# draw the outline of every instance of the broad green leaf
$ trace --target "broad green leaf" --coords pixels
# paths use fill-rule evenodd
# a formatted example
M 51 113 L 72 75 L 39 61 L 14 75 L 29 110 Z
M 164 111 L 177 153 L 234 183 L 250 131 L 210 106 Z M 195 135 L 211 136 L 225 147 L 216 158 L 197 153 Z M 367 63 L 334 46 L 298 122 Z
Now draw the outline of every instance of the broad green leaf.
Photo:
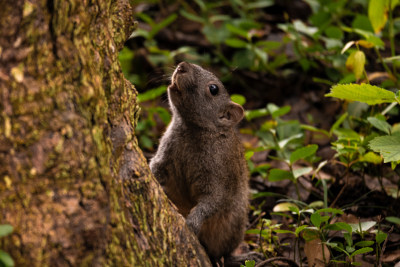
M 379 231 L 376 235 L 375 240 L 376 238 L 376 242 L 379 246 L 383 241 L 385 241 L 388 235 L 386 233 Z
M 302 225 L 298 227 L 297 227 L 295 231 L 296 236 L 298 236 L 298 234 L 306 228 L 309 226 L 307 225 Z
M 242 37 L 246 39 L 249 39 L 249 35 L 248 31 L 247 31 L 232 24 L 227 24 L 226 27 L 229 31 Z
M 394 223 L 400 225 L 400 218 L 398 217 L 386 217 L 386 220 L 392 223 Z
M 352 233 L 352 229 L 353 230 L 351 226 L 348 224 L 344 222 L 339 222 L 335 223 L 336 226 L 343 230 L 347 231 L 348 233 Z
M 238 48 L 245 48 L 248 44 L 248 43 L 240 39 L 235 38 L 232 38 L 225 40 L 225 44 L 231 47 Z
M 371 125 L 380 130 L 388 134 L 391 134 L 392 128 L 392 126 L 390 124 L 383 120 L 379 119 L 375 117 L 368 117 L 367 119 L 371 124 Z
M 367 253 L 373 251 L 373 248 L 369 247 L 366 247 L 359 249 L 355 251 L 352 254 L 351 252 L 351 257 L 353 257 L 357 255 Z
M 378 152 L 383 156 L 384 160 L 385 163 L 399 161 L 400 159 L 400 135 L 394 135 L 390 136 L 383 136 L 377 137 L 372 140 L 369 142 L 369 146 L 373 151 Z
M 278 203 L 278 204 L 274 206 L 273 211 L 274 212 L 279 212 L 290 211 L 291 206 L 292 207 L 294 207 L 298 208 L 296 204 L 288 202 L 281 202 L 283 203 Z
M 296 150 L 291 154 L 290 159 L 290 163 L 292 164 L 298 160 L 300 159 L 304 159 L 312 155 L 314 155 L 318 148 L 318 145 L 314 144 L 303 147 Z
M 313 213 L 310 218 L 312 223 L 315 227 L 320 228 L 322 221 L 321 215 L 318 213 Z
M 268 179 L 268 180 L 272 182 L 277 181 L 281 181 L 286 179 L 293 180 L 294 178 L 292 173 L 291 172 L 279 169 L 272 169 L 269 174 Z
M 306 167 L 302 168 L 296 169 L 292 171 L 294 178 L 296 179 L 302 176 L 311 172 L 312 171 L 312 167 Z
M 363 247 L 368 247 L 373 245 L 374 243 L 374 241 L 360 241 L 356 243 L 355 242 L 354 246 Z
M 246 260 L 245 263 L 245 267 L 255 267 L 255 261 L 253 260 Z
M 354 75 L 355 75 L 356 79 L 360 79 L 362 76 L 364 72 L 364 68 L 366 60 L 365 55 L 363 51 L 358 50 L 351 53 L 346 62 L 346 66 L 349 70 L 353 71 Z
M 271 115 L 273 118 L 277 118 L 282 116 L 290 112 L 291 108 L 290 106 L 285 106 L 280 108 L 276 110 L 275 109 L 272 113 L 271 111 Z
M 378 165 L 382 163 L 383 160 L 381 156 L 378 155 L 371 151 L 370 151 L 364 155 L 360 155 L 359 160 L 361 162 L 366 162 Z
M 253 155 L 254 155 L 254 151 L 247 151 L 245 154 L 245 158 L 246 160 L 250 160 Z
M 246 103 L 246 99 L 243 95 L 237 94 L 232 94 L 231 96 L 231 100 L 236 103 L 240 105 L 244 105 Z
M 269 114 L 269 111 L 265 108 L 261 109 L 259 109 L 253 110 L 245 111 L 245 116 L 248 121 L 252 120 L 252 119 L 261 117 L 265 116 Z
M 14 266 L 14 262 L 10 255 L 7 253 L 1 250 L 0 251 L 0 266 L 2 266 L 1 262 L 2 263 L 6 266 L 4 267 L 12 267 Z
M 0 237 L 3 237 L 9 235 L 11 232 L 12 234 L 13 228 L 11 225 L 7 224 L 2 224 L 4 225 L 0 225 Z
M 278 145 L 279 145 L 280 148 L 283 148 L 291 141 L 302 137 L 303 135 L 302 133 L 298 133 L 298 134 L 293 135 L 283 140 L 279 141 Z
M 394 92 L 389 91 L 372 85 L 366 84 L 339 84 L 341 85 L 336 85 L 331 88 L 331 92 L 325 96 L 348 100 L 353 101 L 357 101 L 366 103 L 372 105 L 383 103 L 390 103 L 396 101 Z
M 388 16 L 386 7 L 387 1 L 385 0 L 370 0 L 368 8 L 368 16 L 374 29 L 375 33 L 379 33 L 385 25 L 387 21 Z

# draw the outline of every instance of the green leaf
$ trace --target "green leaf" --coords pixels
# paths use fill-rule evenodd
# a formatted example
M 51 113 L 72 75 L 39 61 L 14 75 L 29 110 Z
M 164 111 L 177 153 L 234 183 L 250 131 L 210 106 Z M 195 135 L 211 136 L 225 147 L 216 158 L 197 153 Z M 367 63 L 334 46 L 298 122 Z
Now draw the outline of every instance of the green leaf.
M 315 227 L 320 228 L 322 222 L 321 215 L 318 213 L 313 213 L 310 218 L 312 223 Z
M 232 94 L 231 96 L 231 100 L 236 103 L 240 105 L 244 105 L 246 103 L 246 99 L 243 95 L 237 94 Z
M 304 230 L 304 229 L 308 227 L 308 225 L 302 225 L 298 227 L 297 227 L 295 231 L 295 235 L 298 236 L 300 232 Z
M 348 233 L 352 233 L 352 229 L 353 230 L 351 226 L 348 224 L 344 222 L 339 222 L 335 223 L 336 226 L 343 230 L 347 231 Z
M 298 160 L 300 159 L 304 159 L 315 154 L 318 148 L 318 145 L 314 144 L 303 147 L 296 150 L 291 154 L 290 159 L 290 163 L 292 164 Z
M 0 225 L 0 237 L 3 237 L 9 235 L 11 232 L 12 234 L 13 228 L 11 225 L 7 224 L 2 224 L 4 225 Z
M 231 24 L 227 24 L 226 27 L 229 31 L 246 39 L 249 39 L 249 36 L 248 31 L 245 30 L 235 26 Z
M 242 40 L 234 38 L 230 38 L 230 39 L 225 40 L 225 44 L 231 47 L 238 48 L 245 48 L 248 44 L 248 43 Z
M 285 233 L 294 234 L 295 236 L 295 233 L 293 231 L 281 229 L 274 229 L 273 232 L 280 233 Z
M 388 134 L 391 134 L 392 128 L 392 126 L 390 124 L 385 121 L 375 117 L 368 117 L 367 119 L 371 124 L 371 125 L 380 130 Z
M 4 267 L 12 267 L 14 266 L 14 262 L 10 255 L 7 253 L 1 250 L 0 251 L 0 263 L 2 263 L 6 266 Z M 0 264 L 1 267 L 3 265 L 1 264 Z
M 360 241 L 356 243 L 355 242 L 354 246 L 363 247 L 367 247 L 371 246 L 376 242 L 372 241 Z
M 367 253 L 373 251 L 373 248 L 369 247 L 365 247 L 360 249 L 359 249 L 355 251 L 351 254 L 351 257 L 353 257 L 357 255 Z
M 368 8 L 368 16 L 370 20 L 375 33 L 379 33 L 385 25 L 388 17 L 386 5 L 387 4 L 386 0 L 370 0 Z
M 383 103 L 390 103 L 396 101 L 394 93 L 390 91 L 383 89 L 379 87 L 367 84 L 339 84 L 341 85 L 336 85 L 331 88 L 331 92 L 325 96 L 348 100 L 353 101 L 357 101 L 366 103 L 372 105 Z
M 268 180 L 272 182 L 286 180 L 286 179 L 291 180 L 293 181 L 294 179 L 293 175 L 291 172 L 279 169 L 272 169 L 269 174 L 268 179 Z
M 377 137 L 372 140 L 369 142 L 369 146 L 373 151 L 378 152 L 383 156 L 384 160 L 385 163 L 399 161 L 400 159 L 400 135 L 394 135 L 390 136 L 383 136 Z
M 388 235 L 386 233 L 379 231 L 376 235 L 375 239 L 377 244 L 379 245 L 384 241 L 385 241 Z
M 165 85 L 162 85 L 162 86 L 152 89 L 140 94 L 139 93 L 137 99 L 138 97 L 139 102 L 143 102 L 151 100 L 153 100 L 161 95 L 166 92 L 167 88 Z
M 245 267 L 255 267 L 255 261 L 253 260 L 246 260 L 245 263 Z
M 188 12 L 186 10 L 182 9 L 180 11 L 180 15 L 181 15 L 186 18 L 190 20 L 204 24 L 207 21 L 203 18 Z
M 366 60 L 365 55 L 363 51 L 358 50 L 351 53 L 346 62 L 346 66 L 349 70 L 353 71 L 354 75 L 355 75 L 356 79 L 360 79 L 362 76 L 364 72 L 364 68 Z
M 261 109 L 251 110 L 245 111 L 245 116 L 248 121 L 252 120 L 253 119 L 265 116 L 269 114 L 268 110 L 265 108 Z
M 400 218 L 398 217 L 386 217 L 385 219 L 390 222 L 393 223 L 400 225 Z
M 270 104 L 267 105 L 267 108 L 270 112 L 272 117 L 275 119 L 284 115 L 291 111 L 291 107 L 289 106 L 285 106 L 280 108 L 275 105 L 270 103 Z
M 348 115 L 347 111 L 346 113 L 342 114 L 336 122 L 334 123 L 329 132 L 330 135 L 340 126 L 347 117 Z
M 360 155 L 359 160 L 361 162 L 366 162 L 378 165 L 382 163 L 382 157 L 378 155 L 371 151 L 370 151 L 364 155 Z

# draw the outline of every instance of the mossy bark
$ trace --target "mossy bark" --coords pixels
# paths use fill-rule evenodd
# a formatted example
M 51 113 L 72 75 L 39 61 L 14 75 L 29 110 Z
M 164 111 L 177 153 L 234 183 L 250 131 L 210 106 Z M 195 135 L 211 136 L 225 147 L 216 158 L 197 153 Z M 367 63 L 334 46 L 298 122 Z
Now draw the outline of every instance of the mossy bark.
M 114 1 L 96 0 L 9 0 L 2 3 L 0 13 L 0 224 L 8 223 L 15 227 L 12 235 L 0 239 L 0 248 L 9 253 L 19 266 L 208 266 L 209 261 L 198 241 L 185 225 L 184 219 L 175 211 L 154 179 L 138 146 L 134 130 L 139 111 L 134 87 L 124 79 L 117 57 L 118 52 L 134 27 L 132 3 L 126 0 Z

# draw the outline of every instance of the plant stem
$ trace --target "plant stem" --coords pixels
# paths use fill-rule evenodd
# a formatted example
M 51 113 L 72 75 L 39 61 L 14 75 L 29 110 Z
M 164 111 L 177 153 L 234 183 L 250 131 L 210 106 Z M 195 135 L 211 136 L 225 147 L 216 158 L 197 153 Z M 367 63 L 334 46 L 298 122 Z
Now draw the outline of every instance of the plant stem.
M 393 58 L 396 54 L 395 46 L 394 33 L 394 22 L 393 17 L 392 2 L 393 1 L 389 0 L 389 35 L 391 50 L 391 54 Z M 397 72 L 395 64 L 392 65 L 393 71 L 393 75 L 394 73 L 395 77 Z

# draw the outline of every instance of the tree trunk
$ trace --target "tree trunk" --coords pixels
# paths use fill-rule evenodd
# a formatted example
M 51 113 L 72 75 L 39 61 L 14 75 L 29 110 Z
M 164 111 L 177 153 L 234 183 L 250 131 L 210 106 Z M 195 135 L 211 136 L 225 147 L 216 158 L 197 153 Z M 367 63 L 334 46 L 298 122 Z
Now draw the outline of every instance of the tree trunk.
M 115 1 L 97 0 L 7 0 L 1 2 L 0 15 L 0 176 L 0 224 L 9 223 L 15 228 L 10 236 L 0 239 L 0 248 L 10 254 L 18 266 L 208 266 L 210 261 L 195 237 L 187 228 L 183 219 L 172 206 L 153 177 L 139 148 L 134 131 L 139 112 L 135 88 L 124 79 L 116 56 L 134 27 L 132 3 L 126 0 Z

